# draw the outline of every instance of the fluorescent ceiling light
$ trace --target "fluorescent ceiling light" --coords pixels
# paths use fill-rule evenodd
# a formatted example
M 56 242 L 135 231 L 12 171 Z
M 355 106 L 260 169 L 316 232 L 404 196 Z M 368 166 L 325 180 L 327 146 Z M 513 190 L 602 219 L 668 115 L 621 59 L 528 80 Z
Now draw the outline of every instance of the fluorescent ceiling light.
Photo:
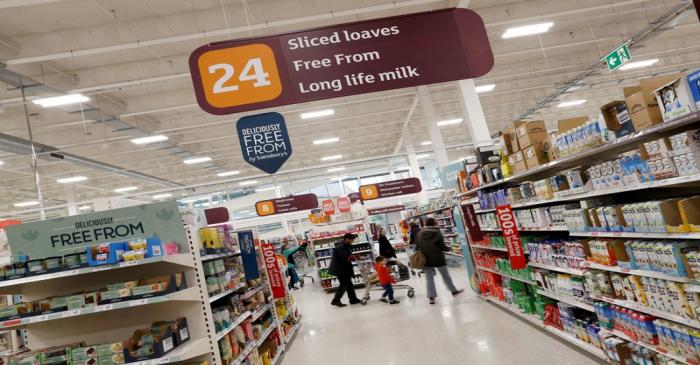
M 251 211 L 249 210 L 243 210 L 238 213 L 247 213 Z
M 91 209 L 91 206 L 87 205 L 83 206 L 78 207 L 78 210 L 87 210 Z
M 4 165 L 4 161 L 0 161 L 0 166 L 3 165 Z
M 185 159 L 184 158 L 183 163 L 190 165 L 191 164 L 196 164 L 208 162 L 212 160 L 211 157 L 195 157 L 191 158 Z
M 329 138 L 314 140 L 313 143 L 315 145 L 323 144 L 334 143 L 339 141 L 339 138 L 337 137 L 333 137 Z
M 341 167 L 330 168 L 326 171 L 331 172 L 336 172 L 345 170 L 346 168 L 341 166 Z
M 263 192 L 268 191 L 275 190 L 275 187 L 273 186 L 269 187 L 255 189 L 256 192 Z
M 59 183 L 65 184 L 79 182 L 88 180 L 88 178 L 84 176 L 74 176 L 72 177 L 62 178 L 55 180 Z
M 432 141 L 424 141 L 420 144 L 423 146 L 427 146 L 432 144 Z
M 502 38 L 506 39 L 524 36 L 539 34 L 547 32 L 553 26 L 554 22 L 547 22 L 545 23 L 541 23 L 509 28 L 503 33 Z
M 199 199 L 186 199 L 179 201 L 184 204 L 188 204 L 196 202 Z
M 584 99 L 580 99 L 582 100 L 578 100 L 563 102 L 559 104 L 558 103 L 558 107 L 562 108 L 566 107 L 577 106 L 585 103 L 587 101 Z
M 333 160 L 342 159 L 343 157 L 343 155 L 332 155 L 330 156 L 326 156 L 321 158 L 321 161 L 329 161 Z
M 400 166 L 402 167 L 398 167 L 394 170 L 395 172 L 402 171 L 407 171 L 411 169 L 407 166 Z
M 162 193 L 164 194 L 160 194 L 154 195 L 151 197 L 154 199 L 162 199 L 171 197 L 173 195 L 170 193 Z
M 416 158 L 417 159 L 422 159 L 427 158 L 431 155 L 429 154 L 419 154 L 421 155 L 417 155 Z
M 620 67 L 619 70 L 627 70 L 641 68 L 648 67 L 653 65 L 659 61 L 658 59 L 648 59 L 650 60 L 645 60 L 627 63 Z
M 32 206 L 39 205 L 39 202 L 37 201 L 26 201 L 24 202 L 15 203 L 14 206 L 16 207 L 27 207 Z
M 243 181 L 239 183 L 239 186 L 247 186 L 254 185 L 258 183 L 257 180 L 251 180 L 247 181 Z
M 154 135 L 150 136 L 136 138 L 131 140 L 132 143 L 139 145 L 143 145 L 148 144 L 165 141 L 168 140 L 168 137 L 164 135 Z
M 218 173 L 217 174 L 218 177 L 226 177 L 240 174 L 240 171 L 236 170 L 232 171 L 229 171 Z
M 330 181 L 335 182 L 339 182 L 339 180 L 341 181 L 346 179 L 349 177 L 347 176 L 340 176 L 338 177 L 332 177 L 331 176 Z
M 124 193 L 133 191 L 138 190 L 138 187 L 134 186 L 127 186 L 129 187 L 125 187 L 114 189 L 114 192 L 119 193 Z
M 439 126 L 444 126 L 458 124 L 463 122 L 463 118 L 458 118 L 454 119 L 450 119 L 448 120 L 438 121 L 436 124 Z
M 78 103 L 86 102 L 90 100 L 89 98 L 81 94 L 68 94 L 54 97 L 42 98 L 33 100 L 32 102 L 37 105 L 40 105 L 45 108 L 49 107 L 60 106 Z
M 326 110 L 321 110 L 303 113 L 299 114 L 302 119 L 309 119 L 327 116 L 334 115 L 334 110 L 332 109 L 324 109 Z
M 495 84 L 486 84 L 488 85 L 484 85 L 476 86 L 475 89 L 477 93 L 489 92 L 494 90 L 495 88 Z

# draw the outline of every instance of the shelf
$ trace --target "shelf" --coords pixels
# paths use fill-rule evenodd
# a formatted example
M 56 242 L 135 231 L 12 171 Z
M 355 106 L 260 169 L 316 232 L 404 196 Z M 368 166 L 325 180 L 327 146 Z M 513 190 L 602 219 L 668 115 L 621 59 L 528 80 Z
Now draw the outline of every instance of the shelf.
M 335 247 L 326 247 L 322 248 L 315 248 L 315 251 L 327 250 L 331 250 Z M 361 242 L 353 242 L 352 245 L 364 244 L 368 244 L 371 242 L 367 241 L 363 241 Z
M 241 365 L 243 361 L 250 353 L 253 349 L 257 348 L 258 345 L 257 341 L 250 341 L 246 346 L 243 351 L 239 354 L 237 358 L 230 363 L 230 365 Z
M 238 317 L 234 322 L 227 327 L 221 331 L 216 333 L 215 335 L 216 341 L 218 341 L 228 334 L 231 331 L 240 325 L 245 320 L 249 317 L 251 316 L 251 312 L 247 311 L 238 316 Z
M 239 296 L 239 299 L 243 300 L 251 297 L 264 288 L 264 285 L 259 285 L 259 286 L 252 288 Z
M 317 241 L 331 239 L 335 239 L 342 238 L 346 233 L 342 233 L 344 234 L 328 236 L 324 237 L 310 238 L 311 241 Z M 348 232 L 348 233 L 352 233 L 359 236 L 359 235 L 367 233 L 363 231 L 361 232 Z
M 151 257 L 139 260 L 127 261 L 115 264 L 69 270 L 46 274 L 26 277 L 12 280 L 0 281 L 0 291 L 4 293 L 10 293 L 15 294 L 23 286 L 37 282 L 53 280 L 107 271 L 116 270 L 145 265 L 161 264 L 178 266 L 190 268 L 194 268 L 194 261 L 191 253 L 184 253 L 175 255 Z
M 301 326 L 301 322 L 299 322 L 293 326 L 290 332 L 284 339 L 285 344 L 289 343 L 292 339 L 300 327 Z
M 552 226 L 550 227 L 519 227 L 517 228 L 518 232 L 533 232 L 558 231 L 568 231 L 568 228 L 565 226 Z M 491 231 L 500 232 L 502 228 L 481 228 L 482 231 Z
M 538 293 L 561 302 L 563 302 L 577 307 L 591 312 L 595 311 L 593 306 L 582 301 L 577 298 L 565 295 L 561 295 L 553 292 L 541 289 L 538 289 L 537 292 Z
M 463 255 L 451 252 L 445 252 L 446 255 L 449 255 L 461 258 L 465 258 L 464 257 Z
M 232 293 L 237 291 L 247 286 L 245 283 L 240 283 L 235 287 L 227 290 L 209 298 L 209 302 L 212 303 L 218 300 L 231 294 Z
M 505 247 L 496 247 L 477 245 L 473 244 L 469 246 L 472 248 L 487 250 L 499 251 L 506 252 L 507 252 L 507 248 Z
M 154 365 L 181 362 L 188 360 L 210 353 L 211 349 L 207 338 L 200 338 L 194 339 L 194 338 L 189 341 L 176 348 L 162 357 L 154 359 L 128 363 L 130 365 Z
M 277 327 L 277 325 L 276 321 L 272 321 L 269 326 L 265 330 L 260 337 L 257 342 L 257 346 L 258 348 Z
M 549 333 L 562 339 L 576 346 L 600 359 L 612 364 L 607 358 L 604 351 L 596 347 L 589 343 L 583 341 L 568 333 L 553 327 L 545 325 L 537 316 L 524 314 L 517 308 L 511 305 L 486 296 L 480 295 L 481 298 L 498 306 L 518 317 Z
M 528 284 L 535 285 L 536 283 L 530 280 L 528 280 L 520 278 L 506 274 L 500 272 L 494 269 L 492 269 L 480 266 L 476 266 L 478 269 L 489 272 L 493 273 L 506 277 L 519 281 L 523 282 Z
M 369 249 L 364 249 L 366 250 L 352 251 L 352 254 L 356 254 L 361 253 L 371 252 L 373 250 Z
M 584 272 L 585 271 L 577 269 L 569 268 L 564 268 L 552 265 L 545 264 L 532 262 L 528 262 L 528 266 L 544 269 L 566 273 L 578 276 L 583 276 Z
M 15 319 L 10 320 L 6 320 L 0 323 L 0 329 L 5 330 L 26 326 L 38 323 L 99 313 L 103 316 L 109 314 L 114 311 L 170 301 L 200 301 L 198 288 L 192 287 L 177 292 L 164 295 L 147 298 L 131 300 L 101 305 L 79 309 L 70 310 Z
M 700 293 L 700 285 L 693 284 L 690 284 L 686 285 L 686 291 Z
M 275 355 L 271 361 L 271 364 L 273 365 L 277 363 L 277 362 L 280 358 L 283 351 L 285 350 L 284 345 L 285 344 L 282 344 L 278 346 L 278 349 Z
M 434 213 L 452 209 L 452 207 L 445 207 L 441 208 L 429 211 L 415 215 L 407 217 L 406 219 L 417 218 L 424 215 L 432 214 Z
M 319 256 L 321 257 L 316 257 L 317 260 L 325 259 L 329 259 L 333 257 L 331 256 Z
M 645 307 L 625 300 L 614 299 L 598 295 L 590 295 L 591 298 L 631 309 L 665 319 L 691 327 L 696 329 L 700 329 L 700 321 L 696 320 L 693 320 L 649 307 Z
M 617 330 L 603 329 L 602 328 L 601 332 L 610 334 L 621 338 L 625 340 L 646 348 L 658 353 L 662 354 L 684 364 L 698 364 L 695 362 L 679 355 L 676 355 L 671 353 L 662 347 L 634 340 L 630 337 L 623 333 Z
M 659 239 L 700 239 L 700 232 L 675 233 L 657 232 L 600 232 L 594 231 L 592 232 L 570 232 L 569 236 L 576 237 L 590 237 L 613 238 L 636 238 Z
M 271 308 L 271 304 L 267 304 L 265 305 L 256 311 L 251 315 L 251 321 L 254 321 L 258 319 L 259 318 Z
M 212 254 L 201 256 L 202 262 L 216 259 L 236 256 L 241 254 L 241 252 L 237 251 L 233 251 L 229 252 L 226 252 L 222 253 Z
M 608 266 L 587 261 L 582 264 L 588 268 L 600 270 L 620 273 L 641 276 L 654 278 L 683 283 L 687 283 L 691 280 L 687 277 L 684 277 L 671 275 L 655 271 L 647 270 L 637 270 L 621 268 L 618 266 Z
M 684 127 L 697 123 L 700 117 L 700 112 L 695 112 L 684 116 L 653 126 L 603 145 L 562 159 L 550 162 L 516 175 L 491 183 L 485 184 L 469 191 L 470 194 L 474 194 L 478 191 L 512 183 L 517 183 L 530 180 L 535 180 L 558 171 L 573 167 L 616 158 L 619 153 L 635 148 L 640 144 L 682 131 Z

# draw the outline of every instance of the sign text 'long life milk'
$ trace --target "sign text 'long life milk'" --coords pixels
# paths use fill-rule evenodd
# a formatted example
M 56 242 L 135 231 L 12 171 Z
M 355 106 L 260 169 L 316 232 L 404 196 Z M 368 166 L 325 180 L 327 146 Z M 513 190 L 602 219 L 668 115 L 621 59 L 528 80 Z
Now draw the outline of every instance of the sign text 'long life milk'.
M 493 67 L 494 59 L 483 21 L 479 15 L 471 10 L 459 8 L 420 13 L 335 25 L 285 34 L 213 43 L 198 48 L 190 55 L 189 64 L 197 100 L 201 108 L 209 113 L 221 115 L 324 99 L 480 77 L 489 72 Z
M 243 157 L 246 162 L 267 173 L 272 174 L 276 173 L 289 158 L 292 153 L 292 148 L 285 121 L 282 115 L 274 112 L 248 116 L 239 119 L 236 125 L 237 132 Z
M 517 227 L 514 214 L 510 205 L 502 205 L 496 207 L 497 218 L 500 224 L 508 253 L 511 266 L 513 270 L 523 269 L 527 267 L 526 258 Z

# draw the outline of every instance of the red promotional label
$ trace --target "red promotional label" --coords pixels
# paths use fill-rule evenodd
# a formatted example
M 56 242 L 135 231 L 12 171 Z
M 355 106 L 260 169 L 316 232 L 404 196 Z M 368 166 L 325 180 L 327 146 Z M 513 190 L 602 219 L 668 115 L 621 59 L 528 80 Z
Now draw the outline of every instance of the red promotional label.
M 473 205 L 471 204 L 461 206 L 464 214 L 464 219 L 467 227 L 470 240 L 471 243 L 477 242 L 481 242 L 484 238 L 483 233 L 480 228 Z
M 285 297 L 285 283 L 277 261 L 274 245 L 267 243 L 260 245 L 265 265 L 267 271 L 269 284 L 274 298 L 279 299 Z
M 322 201 L 322 210 L 325 216 L 330 216 L 334 214 L 335 214 L 335 206 L 333 200 L 329 199 Z
M 515 218 L 510 205 L 496 206 L 497 218 L 501 227 L 503 236 L 505 240 L 511 266 L 512 269 L 523 269 L 527 267 L 526 259 L 522 244 L 519 235 Z
M 417 193 L 421 192 L 422 188 L 419 178 L 408 178 L 406 179 L 402 179 L 379 183 L 360 186 L 359 190 L 361 199 L 364 201 L 377 199 L 397 196 Z
M 269 200 L 256 202 L 255 206 L 258 216 L 265 216 L 277 214 L 282 214 L 318 208 L 318 197 L 314 194 L 304 194 Z
M 189 58 L 189 66 L 198 103 L 202 109 L 210 113 L 221 115 L 338 97 L 480 77 L 489 72 L 494 65 L 494 57 L 482 18 L 472 10 L 460 8 L 412 14 L 334 25 L 284 34 L 212 43 L 196 49 Z
M 337 197 L 336 202 L 338 209 L 341 213 L 346 213 L 351 211 L 351 202 L 349 198 L 345 197 Z
M 391 206 L 379 208 L 371 209 L 367 209 L 368 215 L 374 215 L 402 211 L 406 208 L 402 205 L 395 205 L 397 206 Z

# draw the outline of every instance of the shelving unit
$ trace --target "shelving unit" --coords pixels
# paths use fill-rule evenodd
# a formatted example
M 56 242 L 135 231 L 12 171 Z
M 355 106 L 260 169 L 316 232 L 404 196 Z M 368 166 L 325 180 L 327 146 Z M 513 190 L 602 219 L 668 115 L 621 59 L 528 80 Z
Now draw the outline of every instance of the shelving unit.
M 514 280 L 520 281 L 529 284 L 534 285 L 536 284 L 532 280 L 528 280 L 507 274 L 501 272 L 497 270 L 488 268 L 481 266 L 475 266 L 480 270 L 489 272 L 513 279 Z
M 461 251 L 461 243 L 455 230 L 456 229 L 455 218 L 451 206 L 429 211 L 407 217 L 405 220 L 409 222 L 418 222 L 421 227 L 425 226 L 424 219 L 430 217 L 434 218 L 445 240 L 446 245 L 452 247 L 453 252 L 447 252 L 448 255 L 459 258 L 464 258 L 463 254 Z
M 543 263 L 528 262 L 529 266 L 548 270 L 571 274 L 574 275 L 579 276 L 583 276 L 584 272 L 583 270 L 574 269 L 570 268 L 565 268 L 552 265 L 542 264 Z

